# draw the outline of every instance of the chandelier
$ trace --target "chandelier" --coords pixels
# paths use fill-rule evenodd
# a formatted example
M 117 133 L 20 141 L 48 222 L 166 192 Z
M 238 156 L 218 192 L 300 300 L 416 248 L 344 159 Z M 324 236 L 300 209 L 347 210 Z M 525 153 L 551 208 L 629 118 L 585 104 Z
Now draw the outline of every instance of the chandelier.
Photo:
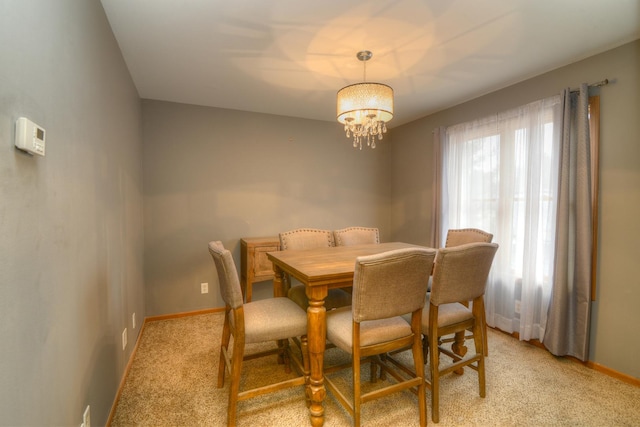
M 371 51 L 359 51 L 356 56 L 364 65 L 364 75 L 363 82 L 347 86 L 339 90 L 337 94 L 337 120 L 343 124 L 347 138 L 353 137 L 353 146 L 362 149 L 362 144 L 365 139 L 368 147 L 375 148 L 377 139 L 383 140 L 383 133 L 387 132 L 386 123 L 393 118 L 393 90 L 390 86 L 379 83 L 366 83 L 366 62 L 373 56 Z

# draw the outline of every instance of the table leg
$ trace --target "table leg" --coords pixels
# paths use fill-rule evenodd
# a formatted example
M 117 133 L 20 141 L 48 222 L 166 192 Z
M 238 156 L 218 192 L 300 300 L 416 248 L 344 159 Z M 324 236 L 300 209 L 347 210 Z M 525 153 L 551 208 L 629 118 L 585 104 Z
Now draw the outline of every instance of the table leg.
M 453 343 L 451 348 L 454 354 L 458 355 L 458 356 L 462 357 L 466 354 L 468 349 L 465 345 L 465 331 L 455 333 L 454 343 Z M 464 368 L 461 367 L 453 372 L 458 375 L 464 375 Z
M 284 293 L 284 273 L 280 267 L 274 265 L 273 293 L 274 297 L 282 297 L 286 296 Z
M 466 354 L 468 349 L 465 345 L 465 332 L 463 331 L 464 332 L 459 332 L 455 333 L 454 343 L 452 345 L 452 351 L 456 354 L 462 357 Z
M 243 297 L 243 301 L 246 300 L 247 278 L 245 277 L 241 277 L 241 292 Z M 249 300 L 245 301 L 248 302 L 249 302 Z
M 326 310 L 324 306 L 324 298 L 326 298 L 328 291 L 326 287 L 317 286 L 312 288 L 307 287 L 307 296 L 309 299 L 309 306 L 307 310 L 308 328 L 308 343 L 310 363 L 310 375 L 309 382 L 306 387 L 306 392 L 307 400 L 311 402 L 309 409 L 310 411 L 310 418 L 312 426 L 322 426 L 324 422 L 324 412 L 323 401 L 326 395 L 326 390 L 324 384 L 323 365 L 323 361 L 326 342 Z

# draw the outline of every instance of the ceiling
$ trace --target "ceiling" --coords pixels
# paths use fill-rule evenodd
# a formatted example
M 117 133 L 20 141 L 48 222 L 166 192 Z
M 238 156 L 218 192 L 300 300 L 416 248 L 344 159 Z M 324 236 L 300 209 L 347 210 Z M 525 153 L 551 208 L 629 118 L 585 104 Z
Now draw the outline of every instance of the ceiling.
M 101 0 L 114 33 L 139 94 L 143 98 L 331 121 L 336 117 L 335 95 L 341 87 L 362 81 L 364 77 L 363 65 L 355 56 L 359 50 L 371 50 L 374 56 L 366 65 L 366 81 L 386 83 L 395 90 L 395 113 L 390 128 L 640 38 L 640 0 L 314 0 Z

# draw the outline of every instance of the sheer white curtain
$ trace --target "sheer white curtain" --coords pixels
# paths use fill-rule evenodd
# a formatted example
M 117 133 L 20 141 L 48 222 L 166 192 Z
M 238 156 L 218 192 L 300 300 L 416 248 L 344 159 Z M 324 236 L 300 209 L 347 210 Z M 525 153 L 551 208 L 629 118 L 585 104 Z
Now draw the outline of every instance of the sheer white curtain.
M 472 227 L 490 231 L 500 246 L 493 265 L 485 296 L 488 324 L 509 332 L 518 332 L 522 340 L 543 339 L 551 291 L 554 251 L 558 173 L 559 144 L 553 142 L 559 138 L 558 128 L 560 97 L 556 96 L 483 119 L 448 127 L 445 138 L 441 138 L 442 152 L 441 236 L 445 236 L 448 229 Z

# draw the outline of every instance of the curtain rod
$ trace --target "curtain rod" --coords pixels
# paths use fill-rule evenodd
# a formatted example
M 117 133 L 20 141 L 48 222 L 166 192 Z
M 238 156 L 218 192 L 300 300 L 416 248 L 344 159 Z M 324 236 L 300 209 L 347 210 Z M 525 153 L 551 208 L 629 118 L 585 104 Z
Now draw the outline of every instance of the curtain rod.
M 605 86 L 609 84 L 609 80 L 608 79 L 604 79 L 604 80 L 594 83 L 588 85 L 589 88 L 594 87 L 598 87 Z M 570 92 L 579 92 L 579 89 L 571 89 Z

